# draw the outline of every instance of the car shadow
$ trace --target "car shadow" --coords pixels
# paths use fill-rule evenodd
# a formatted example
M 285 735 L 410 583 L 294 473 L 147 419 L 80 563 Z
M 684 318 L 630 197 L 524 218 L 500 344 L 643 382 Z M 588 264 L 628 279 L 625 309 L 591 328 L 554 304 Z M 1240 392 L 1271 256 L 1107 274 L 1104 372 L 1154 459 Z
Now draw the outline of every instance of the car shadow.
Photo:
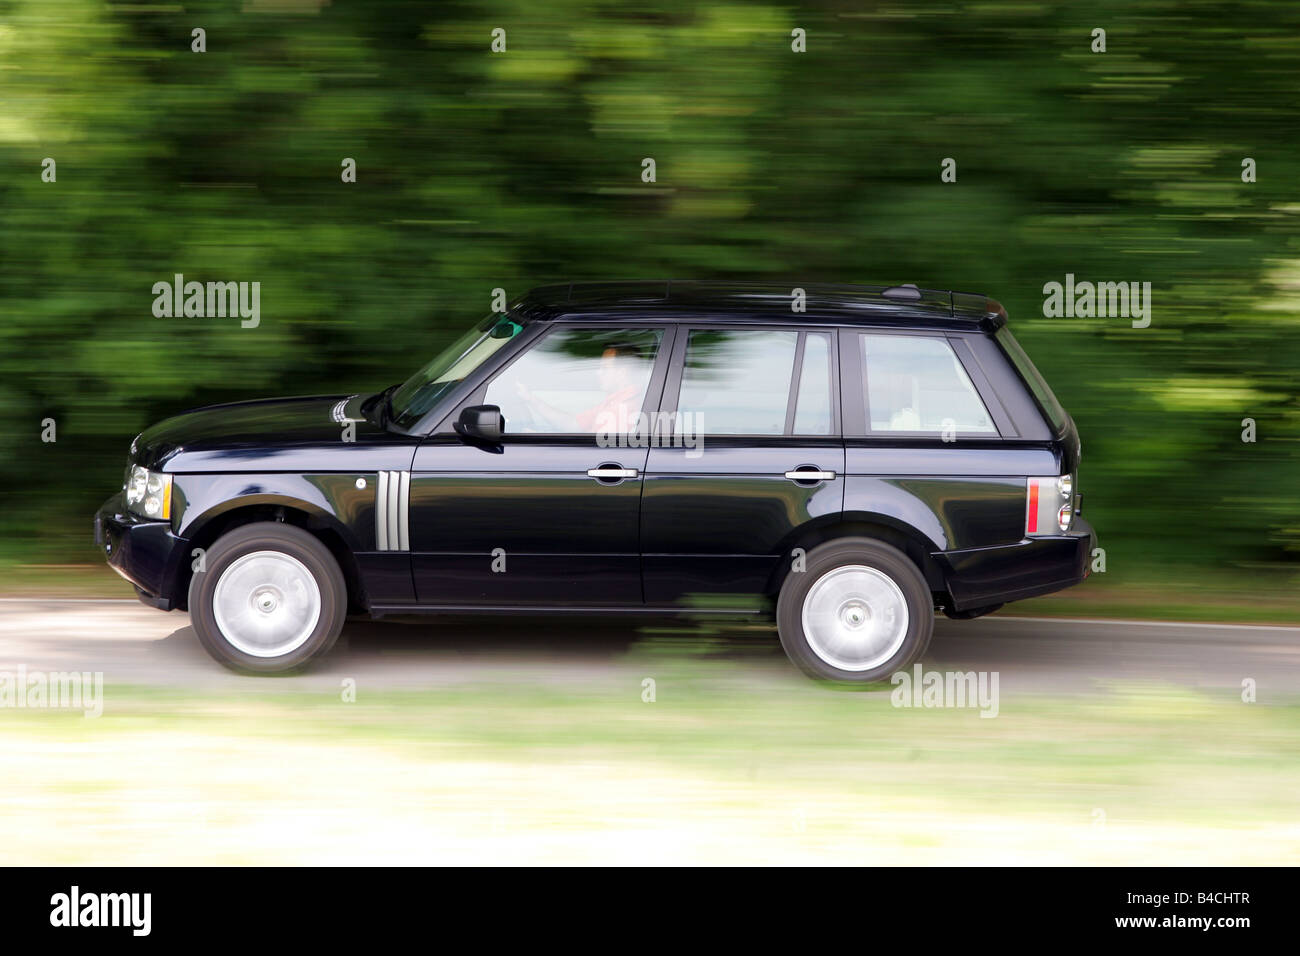
M 544 668 L 568 674 L 590 669 L 605 670 L 640 656 L 660 660 L 702 660 L 751 665 L 788 667 L 774 624 L 722 619 L 594 616 L 477 614 L 471 615 L 390 616 L 378 621 L 359 616 L 348 619 L 334 648 L 302 673 L 324 676 L 379 674 L 398 682 L 437 678 L 441 669 L 454 670 L 458 677 L 487 676 L 501 670 Z M 202 673 L 241 678 L 214 662 L 201 645 L 191 625 L 186 624 L 159 641 L 150 641 L 146 659 L 136 664 L 155 674 Z M 973 650 L 964 639 L 969 623 L 939 620 L 923 662 L 964 660 Z
M 539 617 L 494 615 L 388 617 L 378 621 L 360 617 L 348 619 L 334 649 L 314 662 L 306 673 L 321 675 L 342 675 L 373 671 L 399 678 L 404 670 L 412 677 L 427 676 L 448 664 L 487 669 L 541 665 L 564 669 L 605 668 L 640 653 L 671 657 L 761 662 L 769 660 L 785 664 L 775 625 L 677 619 L 616 618 L 550 615 Z M 224 671 L 205 651 L 189 624 L 150 644 L 149 664 L 159 670 L 191 671 L 198 669 Z

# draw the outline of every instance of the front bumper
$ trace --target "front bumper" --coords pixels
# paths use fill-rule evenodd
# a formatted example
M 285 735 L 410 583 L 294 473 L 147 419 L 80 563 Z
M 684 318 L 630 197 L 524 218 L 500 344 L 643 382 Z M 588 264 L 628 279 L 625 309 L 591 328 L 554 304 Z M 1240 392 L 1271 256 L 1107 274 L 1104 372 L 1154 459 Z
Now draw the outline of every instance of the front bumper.
M 122 494 L 118 493 L 105 502 L 94 518 L 95 543 L 111 567 L 136 588 L 137 594 L 144 603 L 163 610 L 170 610 L 177 605 L 175 590 L 178 569 L 186 553 L 186 541 L 173 533 L 169 522 L 145 519 L 126 510 Z
M 1013 545 L 936 553 L 932 555 L 941 566 L 955 610 L 965 610 L 1013 601 L 1058 591 L 1078 584 L 1088 575 L 1096 538 L 1095 530 L 1077 513 L 1070 531 L 1065 534 L 1030 538 Z

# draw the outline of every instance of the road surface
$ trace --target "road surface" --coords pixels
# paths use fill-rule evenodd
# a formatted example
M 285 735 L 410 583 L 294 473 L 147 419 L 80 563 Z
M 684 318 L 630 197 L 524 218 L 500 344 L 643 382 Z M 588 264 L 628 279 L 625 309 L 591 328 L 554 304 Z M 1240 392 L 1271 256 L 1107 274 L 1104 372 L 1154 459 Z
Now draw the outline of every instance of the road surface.
M 525 619 L 491 616 L 349 621 L 335 649 L 306 674 L 273 679 L 235 675 L 216 664 L 201 648 L 184 612 L 163 613 L 129 600 L 65 600 L 0 598 L 0 670 L 103 671 L 106 681 L 151 685 L 255 688 L 270 682 L 279 690 L 336 686 L 341 675 L 365 680 L 369 686 L 430 687 L 480 680 L 567 680 L 616 675 L 623 669 L 642 669 L 633 652 L 650 644 L 671 655 L 674 646 L 733 663 L 737 674 L 756 679 L 801 680 L 784 658 L 772 628 L 641 620 Z M 1252 678 L 1261 696 L 1300 693 L 1300 628 L 1232 625 L 1032 618 L 995 615 L 972 621 L 937 620 L 934 638 L 922 664 L 928 669 L 999 671 L 1003 690 L 1086 691 L 1115 680 L 1153 681 L 1189 687 L 1237 687 Z

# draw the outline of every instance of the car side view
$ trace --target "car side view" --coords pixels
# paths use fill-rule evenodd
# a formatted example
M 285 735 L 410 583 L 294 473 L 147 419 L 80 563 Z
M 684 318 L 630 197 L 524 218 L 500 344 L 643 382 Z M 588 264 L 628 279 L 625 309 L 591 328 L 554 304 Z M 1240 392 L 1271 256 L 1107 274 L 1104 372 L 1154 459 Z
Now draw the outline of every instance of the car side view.
M 408 379 L 374 394 L 263 400 L 205 407 L 163 420 L 132 442 L 123 488 L 95 516 L 96 543 L 147 605 L 188 610 L 196 634 L 215 659 L 239 671 L 267 673 L 298 669 L 333 646 L 347 616 L 484 611 L 774 616 L 784 649 L 812 677 L 869 684 L 907 666 L 925 653 L 937 609 L 954 618 L 974 618 L 1016 600 L 1069 587 L 1084 579 L 1096 537 L 1080 515 L 1078 432 L 1010 331 L 1003 306 L 982 295 L 894 286 L 784 288 L 696 281 L 563 284 L 535 289 L 471 330 Z

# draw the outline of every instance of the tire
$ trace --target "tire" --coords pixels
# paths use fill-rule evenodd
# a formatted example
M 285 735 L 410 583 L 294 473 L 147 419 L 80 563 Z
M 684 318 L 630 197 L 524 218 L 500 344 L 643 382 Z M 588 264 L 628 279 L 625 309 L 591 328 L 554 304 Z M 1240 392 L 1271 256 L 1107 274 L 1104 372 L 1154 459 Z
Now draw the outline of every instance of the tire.
M 194 573 L 189 590 L 190 619 L 202 645 L 219 663 L 239 672 L 262 674 L 281 673 L 297 670 L 332 647 L 342 628 L 347 608 L 347 592 L 342 572 L 330 551 L 314 536 L 295 526 L 277 522 L 260 522 L 236 528 L 219 538 L 205 555 L 205 570 Z
M 844 538 L 825 543 L 807 554 L 805 570 L 788 574 L 777 601 L 777 622 L 782 646 L 793 663 L 811 677 L 854 684 L 871 684 L 909 666 L 925 652 L 932 634 L 934 617 L 933 597 L 917 566 L 898 549 L 870 538 Z

